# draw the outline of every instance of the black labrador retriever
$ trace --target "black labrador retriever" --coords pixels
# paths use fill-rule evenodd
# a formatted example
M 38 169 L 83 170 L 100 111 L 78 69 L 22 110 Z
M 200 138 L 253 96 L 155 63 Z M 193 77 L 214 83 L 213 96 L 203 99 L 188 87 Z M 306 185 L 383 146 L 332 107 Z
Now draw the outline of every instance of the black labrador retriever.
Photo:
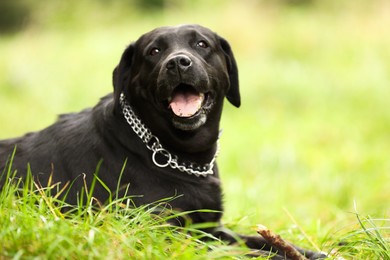
M 113 74 L 114 93 L 102 98 L 96 106 L 78 113 L 62 115 L 56 123 L 41 131 L 29 133 L 22 137 L 0 141 L 0 171 L 5 172 L 12 153 L 16 149 L 11 168 L 17 171 L 17 175 L 23 177 L 30 167 L 35 181 L 45 185 L 52 175 L 52 183 L 62 183 L 73 182 L 66 199 L 71 204 L 77 204 L 77 197 L 85 182 L 90 184 L 99 163 L 98 177 L 114 192 L 119 185 L 130 185 L 130 194 L 135 195 L 133 199 L 135 205 L 148 204 L 164 198 L 182 195 L 169 202 L 172 208 L 187 211 L 196 211 L 189 216 L 193 223 L 210 222 L 219 223 L 223 212 L 219 175 L 215 161 L 218 151 L 219 125 L 224 97 L 236 107 L 240 107 L 240 99 L 237 64 L 228 42 L 208 29 L 197 25 L 184 25 L 173 27 L 161 27 L 143 35 L 125 50 Z M 263 250 L 276 251 L 260 237 L 240 236 L 250 248 Z M 236 241 L 237 236 L 221 227 L 208 231 L 215 236 L 232 243 Z M 96 185 L 93 196 L 104 203 L 110 195 L 103 186 Z M 323 257 L 321 254 L 298 249 L 312 259 Z M 211 209 L 213 212 L 195 212 L 200 209 Z M 123 166 L 124 170 L 120 178 Z

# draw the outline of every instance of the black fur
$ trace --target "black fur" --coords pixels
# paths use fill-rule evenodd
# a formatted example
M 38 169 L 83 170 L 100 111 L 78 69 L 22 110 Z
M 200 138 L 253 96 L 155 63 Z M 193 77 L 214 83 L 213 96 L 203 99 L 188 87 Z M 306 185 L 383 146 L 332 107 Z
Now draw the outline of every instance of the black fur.
M 120 171 L 127 159 L 126 166 L 120 183 L 124 186 L 130 184 L 130 195 L 136 195 L 133 202 L 137 205 L 151 203 L 164 198 L 181 195 L 170 202 L 172 208 L 187 211 L 203 209 L 210 209 L 218 212 L 194 213 L 190 215 L 193 223 L 208 222 L 219 223 L 223 212 L 220 180 L 216 165 L 212 176 L 204 177 L 196 177 L 168 167 L 160 168 L 153 164 L 150 151 L 125 121 L 119 101 L 120 93 L 124 93 L 128 101 L 143 122 L 168 150 L 178 155 L 181 161 L 188 161 L 203 164 L 209 162 L 215 154 L 223 103 L 225 97 L 236 107 L 240 107 L 240 98 L 237 65 L 228 42 L 208 29 L 197 25 L 187 25 L 172 27 L 161 27 L 143 35 L 135 42 L 128 46 L 113 74 L 114 93 L 106 96 L 94 107 L 78 113 L 62 115 L 56 123 L 41 131 L 27 134 L 22 137 L 0 141 L 0 171 L 5 170 L 6 164 L 16 145 L 16 152 L 12 167 L 17 171 L 17 176 L 25 176 L 28 163 L 35 180 L 45 185 L 52 173 L 53 178 L 52 183 L 74 182 L 66 200 L 74 205 L 77 201 L 77 193 L 84 185 L 84 173 L 86 182 L 90 185 L 97 166 L 101 162 L 98 176 L 113 192 L 117 189 Z M 190 86 L 199 92 L 206 93 L 209 99 L 208 104 L 199 114 L 189 118 L 178 118 L 167 108 L 167 100 L 178 85 Z M 256 236 L 251 237 L 241 236 L 246 241 L 248 246 L 255 249 L 272 250 L 264 240 Z M 236 240 L 232 232 L 220 227 L 209 231 L 213 234 L 232 243 Z M 98 183 L 93 196 L 102 202 L 107 200 L 109 193 Z M 314 258 L 323 256 L 306 250 L 307 256 Z M 180 57 L 191 60 L 191 64 L 180 64 Z M 153 47 L 159 50 L 153 52 Z

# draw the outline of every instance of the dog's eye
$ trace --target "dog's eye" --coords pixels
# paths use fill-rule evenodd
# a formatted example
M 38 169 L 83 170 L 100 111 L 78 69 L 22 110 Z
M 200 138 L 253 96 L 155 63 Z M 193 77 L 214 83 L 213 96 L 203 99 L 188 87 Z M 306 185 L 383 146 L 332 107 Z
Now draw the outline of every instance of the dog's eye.
M 149 52 L 150 57 L 151 56 L 154 56 L 160 53 L 160 49 L 156 48 L 152 48 Z
M 202 40 L 198 42 L 197 45 L 199 47 L 203 48 L 207 48 L 208 46 L 207 42 L 203 40 Z

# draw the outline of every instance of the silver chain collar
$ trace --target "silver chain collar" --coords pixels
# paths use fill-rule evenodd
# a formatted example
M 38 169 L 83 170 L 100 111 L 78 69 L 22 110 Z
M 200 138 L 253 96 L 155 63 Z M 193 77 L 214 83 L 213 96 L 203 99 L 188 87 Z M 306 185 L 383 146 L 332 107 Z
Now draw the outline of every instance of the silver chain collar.
M 168 166 L 173 169 L 177 169 L 190 175 L 201 176 L 205 177 L 213 174 L 213 169 L 217 156 L 219 152 L 219 141 L 217 141 L 217 149 L 212 159 L 209 163 L 202 165 L 193 162 L 183 163 L 178 163 L 178 156 L 171 153 L 162 146 L 159 140 L 142 122 L 137 116 L 130 106 L 127 102 L 124 94 L 121 92 L 120 98 L 120 102 L 122 109 L 123 114 L 127 122 L 133 130 L 152 153 L 152 160 L 155 165 L 161 168 L 164 168 Z M 166 162 L 164 163 L 157 162 L 156 156 L 159 155 L 166 158 Z

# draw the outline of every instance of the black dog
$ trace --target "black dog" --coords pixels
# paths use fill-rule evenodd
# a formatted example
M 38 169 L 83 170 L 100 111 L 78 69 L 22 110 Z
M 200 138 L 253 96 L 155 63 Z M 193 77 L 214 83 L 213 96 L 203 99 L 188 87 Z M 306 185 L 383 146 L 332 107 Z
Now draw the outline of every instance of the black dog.
M 135 205 L 145 204 L 177 195 L 182 195 L 170 202 L 172 208 L 187 211 L 210 209 L 215 211 L 190 213 L 190 217 L 193 223 L 208 222 L 219 222 L 222 215 L 221 187 L 215 160 L 218 150 L 219 124 L 225 96 L 236 107 L 240 107 L 240 98 L 237 65 L 229 44 L 226 40 L 207 29 L 197 25 L 185 25 L 174 27 L 162 27 L 145 34 L 127 48 L 113 74 L 114 93 L 105 97 L 93 108 L 74 114 L 62 115 L 56 123 L 41 131 L 27 134 L 25 136 L 0 142 L 0 171 L 5 171 L 11 155 L 16 145 L 16 151 L 12 164 L 18 176 L 24 177 L 29 166 L 35 181 L 45 185 L 52 174 L 52 183 L 74 182 L 66 199 L 70 203 L 77 203 L 77 194 L 86 183 L 90 184 L 99 162 L 98 177 L 114 192 L 119 185 L 130 185 L 130 195 L 140 195 L 133 198 Z M 251 249 L 273 250 L 261 237 L 240 236 Z M 216 236 L 233 243 L 236 236 L 222 228 L 217 228 L 209 231 Z M 96 185 L 93 196 L 104 203 L 109 195 L 104 187 Z M 301 250 L 307 257 L 316 258 L 323 256 L 314 252 Z M 125 164 L 123 175 L 119 178 L 122 168 Z

